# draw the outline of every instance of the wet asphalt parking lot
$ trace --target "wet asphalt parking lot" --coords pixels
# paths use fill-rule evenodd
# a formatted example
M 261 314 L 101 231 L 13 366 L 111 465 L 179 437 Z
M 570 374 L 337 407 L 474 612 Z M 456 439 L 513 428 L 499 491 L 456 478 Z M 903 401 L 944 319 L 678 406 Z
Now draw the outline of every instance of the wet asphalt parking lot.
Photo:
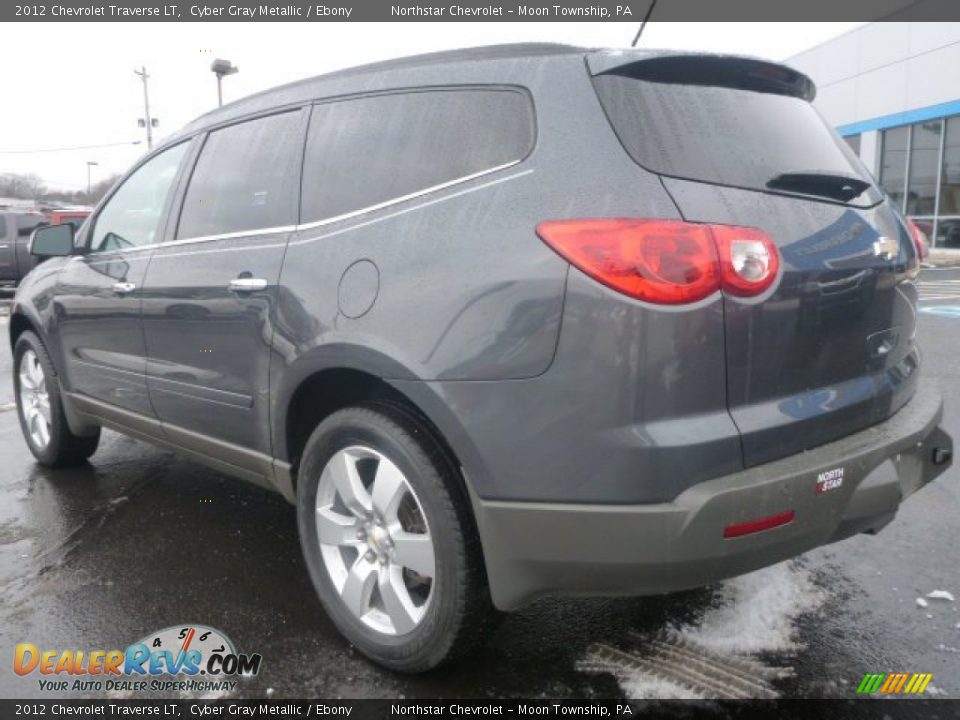
M 109 431 L 88 466 L 55 472 L 37 467 L 22 440 L 14 406 L 6 317 L 0 317 L 4 337 L 0 351 L 0 694 L 4 697 L 53 697 L 38 687 L 37 674 L 24 678 L 13 673 L 13 647 L 22 641 L 53 649 L 120 649 L 158 629 L 197 622 L 223 630 L 240 651 L 264 656 L 260 675 L 242 680 L 229 697 L 523 697 L 712 696 L 711 683 L 681 682 L 671 670 L 681 657 L 721 682 L 752 673 L 759 683 L 727 682 L 747 696 L 851 697 L 865 672 L 933 672 L 927 695 L 960 697 L 960 604 L 932 591 L 945 591 L 960 600 L 960 467 L 956 466 L 906 502 L 894 522 L 876 537 L 861 536 L 809 553 L 797 560 L 701 590 L 665 597 L 606 600 L 544 600 L 503 620 L 483 651 L 458 666 L 419 677 L 397 676 L 371 665 L 341 639 L 317 602 L 301 559 L 293 508 L 278 496 Z M 925 269 L 921 285 L 920 335 L 926 378 L 939 382 L 946 401 L 945 428 L 960 437 L 960 269 Z

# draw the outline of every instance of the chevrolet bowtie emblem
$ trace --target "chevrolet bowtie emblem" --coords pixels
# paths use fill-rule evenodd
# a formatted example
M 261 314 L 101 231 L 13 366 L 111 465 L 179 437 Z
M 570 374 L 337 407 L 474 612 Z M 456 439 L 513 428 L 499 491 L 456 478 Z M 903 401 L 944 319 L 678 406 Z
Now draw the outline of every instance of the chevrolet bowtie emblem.
M 873 244 L 874 253 L 878 257 L 888 260 L 892 260 L 899 254 L 899 244 L 895 239 L 881 235 Z

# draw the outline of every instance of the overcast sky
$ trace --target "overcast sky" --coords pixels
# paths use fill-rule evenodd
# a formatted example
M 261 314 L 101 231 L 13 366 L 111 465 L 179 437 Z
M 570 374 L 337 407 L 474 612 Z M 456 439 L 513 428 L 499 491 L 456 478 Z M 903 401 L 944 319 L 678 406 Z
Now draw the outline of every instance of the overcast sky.
M 208 67 L 215 57 L 230 59 L 240 72 L 224 79 L 224 102 L 286 82 L 350 66 L 395 57 L 451 48 L 525 41 L 552 41 L 595 47 L 628 47 L 639 23 L 416 23 L 232 23 L 35 23 L 8 25 L 3 41 L 5 97 L 16 100 L 0 113 L 0 172 L 37 173 L 52 187 L 83 190 L 87 180 L 87 161 L 96 161 L 92 181 L 126 169 L 147 147 L 129 144 L 145 137 L 136 120 L 143 116 L 142 82 L 132 71 L 145 64 L 150 75 L 149 88 L 152 115 L 161 122 L 154 138 L 162 138 L 216 105 L 216 82 Z M 646 29 L 640 46 L 740 53 L 781 60 L 854 28 L 863 23 L 652 23 Z M 33 151 L 106 144 L 128 143 L 120 146 L 43 152 Z

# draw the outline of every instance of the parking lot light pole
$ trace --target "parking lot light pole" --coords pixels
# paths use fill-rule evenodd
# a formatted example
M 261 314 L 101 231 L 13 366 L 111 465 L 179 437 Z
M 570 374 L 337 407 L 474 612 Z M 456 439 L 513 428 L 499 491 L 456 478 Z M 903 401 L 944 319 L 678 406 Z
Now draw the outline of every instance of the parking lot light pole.
M 238 67 L 234 66 L 230 61 L 217 58 L 211 65 L 211 69 L 215 74 L 217 78 L 218 107 L 222 105 L 222 80 L 224 76 L 234 74 L 238 71 Z
M 98 166 L 98 162 L 94 161 L 86 161 L 87 169 L 87 191 L 88 199 L 91 192 L 91 168 L 94 166 Z

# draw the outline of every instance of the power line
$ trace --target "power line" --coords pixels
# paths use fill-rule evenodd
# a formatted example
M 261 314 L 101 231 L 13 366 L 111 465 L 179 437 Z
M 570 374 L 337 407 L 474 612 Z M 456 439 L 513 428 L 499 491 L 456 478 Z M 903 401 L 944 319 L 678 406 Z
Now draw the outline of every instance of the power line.
M 651 0 L 651 3 L 643 19 L 639 29 L 630 47 L 635 47 L 640 39 L 643 32 L 651 16 L 656 4 L 657 0 Z
M 0 150 L 0 154 L 31 154 L 53 152 L 59 152 L 102 148 L 142 144 L 142 140 L 136 140 L 130 141 L 111 143 L 77 146 L 53 148 L 45 148 L 25 150 Z

